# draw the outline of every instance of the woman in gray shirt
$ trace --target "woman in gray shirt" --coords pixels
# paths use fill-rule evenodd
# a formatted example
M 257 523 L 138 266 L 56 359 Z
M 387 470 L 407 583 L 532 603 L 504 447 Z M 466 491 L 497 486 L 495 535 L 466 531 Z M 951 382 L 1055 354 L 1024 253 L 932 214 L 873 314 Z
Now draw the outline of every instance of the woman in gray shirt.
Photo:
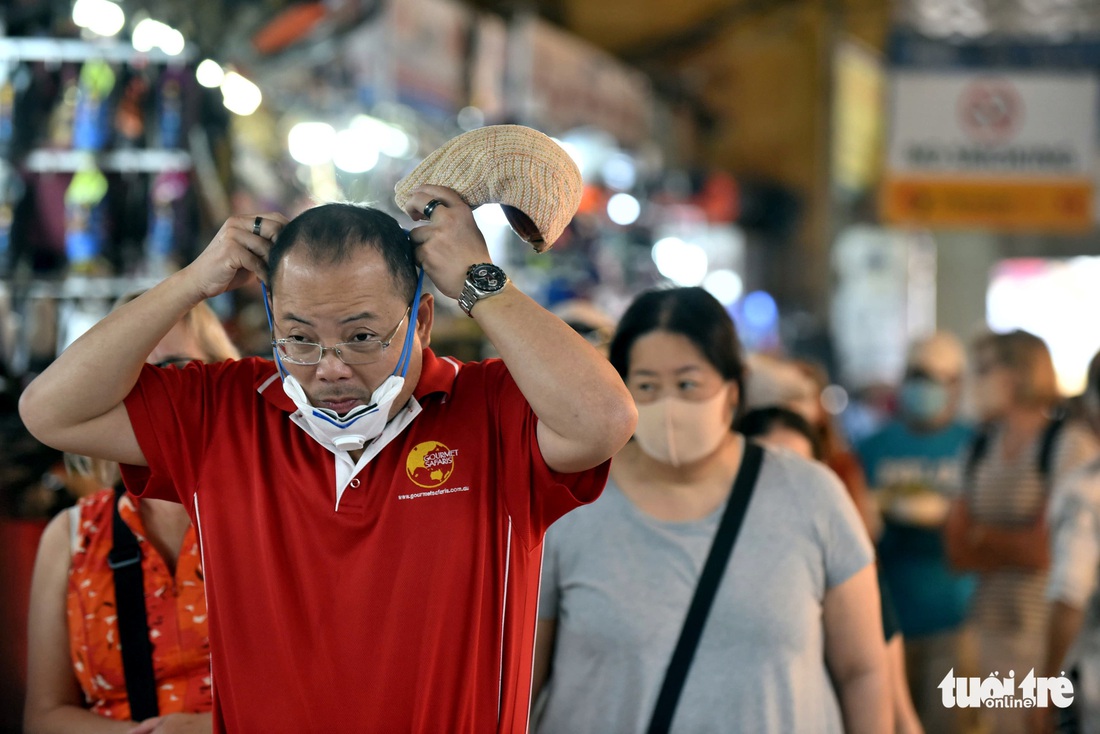
M 733 324 L 720 304 L 701 288 L 653 291 L 640 296 L 622 318 L 609 356 L 633 393 L 640 415 L 635 438 L 613 461 L 609 484 L 599 500 L 570 514 L 551 527 L 546 537 L 535 663 L 535 688 L 545 690 L 536 730 L 541 734 L 628 733 L 646 731 L 663 678 L 742 456 L 745 440 L 731 429 L 741 393 L 742 359 Z M 789 452 L 768 449 L 729 564 L 720 585 L 673 720 L 672 732 L 883 732 L 891 730 L 888 679 L 872 547 L 853 504 L 834 474 Z

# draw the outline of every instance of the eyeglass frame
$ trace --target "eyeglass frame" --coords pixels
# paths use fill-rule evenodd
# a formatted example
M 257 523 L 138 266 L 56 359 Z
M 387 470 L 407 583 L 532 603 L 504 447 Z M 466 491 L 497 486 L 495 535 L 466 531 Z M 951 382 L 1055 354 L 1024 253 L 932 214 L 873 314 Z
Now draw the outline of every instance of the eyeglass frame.
M 286 338 L 272 339 L 271 343 L 277 354 L 284 358 L 292 364 L 300 366 L 316 366 L 322 362 L 326 351 L 334 351 L 338 359 L 345 365 L 353 365 L 374 364 L 381 360 L 381 356 L 396 337 L 402 325 L 411 313 L 411 306 L 409 306 L 390 334 L 384 339 L 368 339 L 358 342 L 341 342 L 331 346 L 325 346 L 317 342 L 291 340 Z M 346 362 L 339 347 L 354 344 L 371 344 L 374 343 L 380 344 L 379 359 L 366 362 Z M 300 362 L 289 356 L 281 347 L 286 344 L 308 345 L 320 348 L 320 355 L 316 362 Z

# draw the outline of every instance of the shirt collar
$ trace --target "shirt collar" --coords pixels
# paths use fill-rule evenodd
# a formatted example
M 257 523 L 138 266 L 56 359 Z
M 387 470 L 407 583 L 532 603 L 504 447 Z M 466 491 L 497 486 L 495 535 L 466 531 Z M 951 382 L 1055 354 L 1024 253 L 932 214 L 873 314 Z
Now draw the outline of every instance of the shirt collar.
M 463 363 L 451 357 L 438 358 L 430 348 L 424 348 L 423 353 L 422 369 L 420 378 L 413 395 L 418 401 L 429 395 L 436 393 L 442 393 L 445 401 L 450 395 L 456 378 Z
M 450 396 L 455 379 L 463 365 L 460 361 L 450 357 L 438 358 L 430 348 L 424 348 L 423 353 L 422 370 L 418 384 L 414 391 L 413 397 L 420 401 L 425 397 L 437 393 L 442 393 L 445 400 Z M 284 412 L 295 413 L 297 407 L 283 389 L 276 366 L 274 362 L 266 362 L 266 367 L 261 370 L 255 382 L 255 388 L 268 402 Z

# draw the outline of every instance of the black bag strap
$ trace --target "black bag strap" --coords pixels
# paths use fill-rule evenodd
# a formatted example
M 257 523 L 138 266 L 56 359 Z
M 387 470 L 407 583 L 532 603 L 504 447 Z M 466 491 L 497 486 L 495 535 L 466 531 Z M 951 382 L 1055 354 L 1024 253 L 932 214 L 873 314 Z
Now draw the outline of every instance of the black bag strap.
M 1053 471 L 1054 451 L 1057 438 L 1066 423 L 1067 418 L 1064 412 L 1059 411 L 1052 418 L 1045 428 L 1041 436 L 1038 463 L 1038 469 L 1043 482 L 1049 492 L 1053 477 Z
M 970 442 L 965 462 L 963 494 L 968 495 L 972 493 L 978 467 L 988 452 L 989 445 L 993 428 L 987 424 L 981 426 Z
M 120 486 L 117 491 L 113 515 L 113 546 L 108 557 L 108 565 L 112 569 L 115 588 L 120 649 L 123 665 L 125 682 L 131 710 L 131 720 L 139 722 L 159 714 L 143 582 L 141 550 L 136 537 L 120 515 L 119 502 L 126 491 Z
M 708 556 L 704 565 L 679 638 L 669 663 L 648 729 L 648 734 L 668 734 L 674 714 L 720 582 L 725 572 L 755 486 L 764 455 L 763 448 L 746 440 L 742 462 Z

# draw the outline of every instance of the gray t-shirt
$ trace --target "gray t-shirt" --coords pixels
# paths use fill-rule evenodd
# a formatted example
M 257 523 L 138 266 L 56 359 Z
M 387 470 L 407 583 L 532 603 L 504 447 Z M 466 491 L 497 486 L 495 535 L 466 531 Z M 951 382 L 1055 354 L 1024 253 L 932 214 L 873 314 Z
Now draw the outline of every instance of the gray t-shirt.
M 725 577 L 720 585 L 673 722 L 672 732 L 842 732 L 841 711 L 825 665 L 822 608 L 825 591 L 843 582 L 873 561 L 873 549 L 852 501 L 837 478 L 820 464 L 808 462 L 787 451 L 768 451 Z M 541 734 L 626 734 L 645 731 L 660 685 L 724 506 L 702 521 L 662 522 L 642 512 L 611 482 L 598 500 L 563 517 L 546 535 L 539 618 L 557 620 L 555 648 L 544 708 L 536 730 Z

